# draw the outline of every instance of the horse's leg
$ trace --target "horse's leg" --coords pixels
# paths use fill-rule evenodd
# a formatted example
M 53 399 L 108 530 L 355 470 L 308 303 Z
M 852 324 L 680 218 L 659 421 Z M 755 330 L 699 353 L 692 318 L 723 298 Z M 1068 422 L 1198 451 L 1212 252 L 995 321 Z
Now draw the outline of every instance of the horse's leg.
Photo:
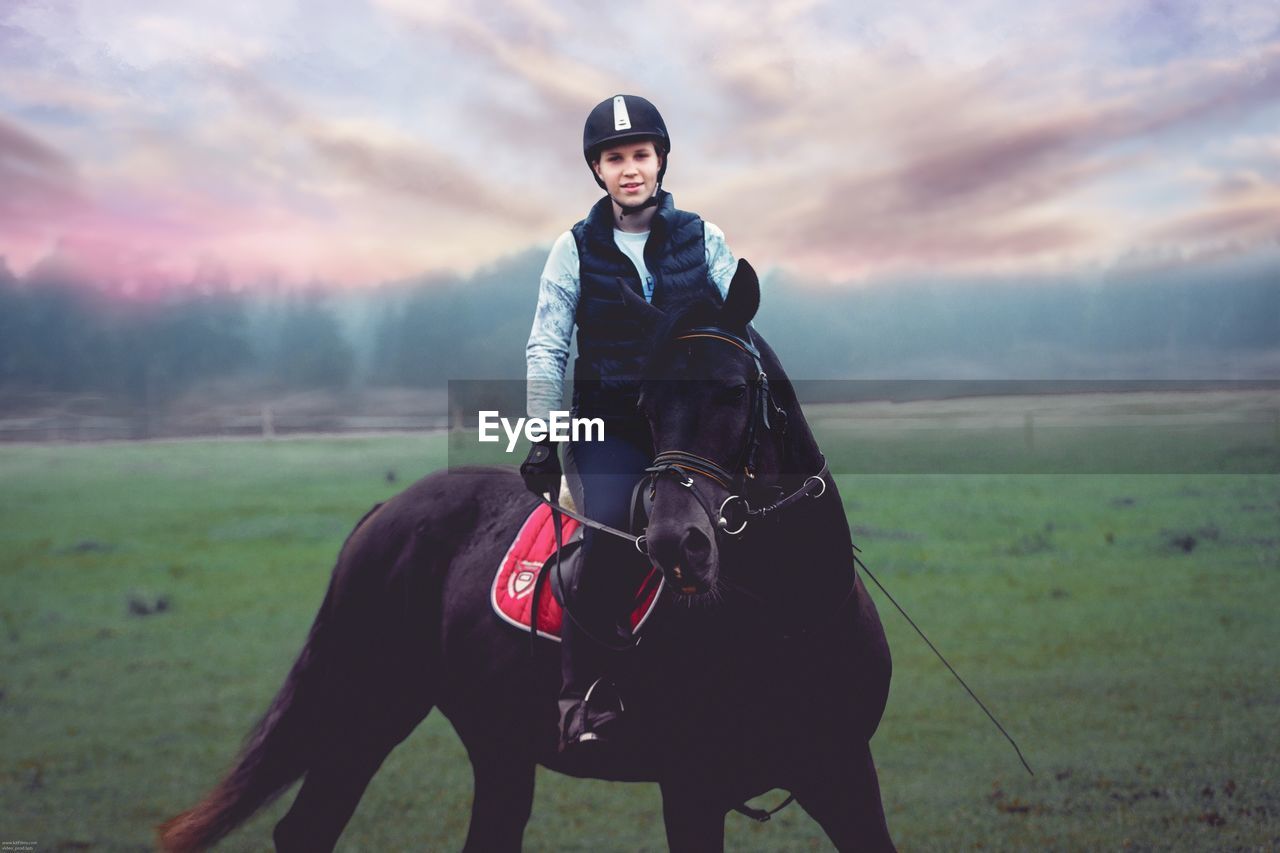
M 524 830 L 532 812 L 536 763 L 531 756 L 508 753 L 489 752 L 479 753 L 473 750 L 471 754 L 474 777 L 474 793 L 470 824 L 463 851 L 474 853 L 512 851 L 516 853 L 521 849 Z
M 531 704 L 528 693 L 528 667 L 533 666 L 526 639 L 520 638 L 513 645 L 510 634 L 492 619 L 488 644 L 480 645 L 481 657 L 506 677 L 488 679 L 465 690 L 466 701 L 458 705 L 442 700 L 442 707 L 465 746 L 472 765 L 474 786 L 470 822 L 464 848 L 472 853 L 521 850 L 525 828 L 532 813 L 537 755 L 537 735 L 541 734 L 544 747 L 553 745 L 553 686 L 546 684 L 539 706 Z M 542 658 L 537 667 L 544 677 L 553 674 L 552 659 Z M 521 666 L 526 667 L 526 675 L 518 674 Z
M 704 853 L 724 850 L 724 829 L 726 810 L 708 802 L 694 791 L 682 785 L 678 788 L 662 785 L 664 820 L 668 844 L 671 853 Z
M 830 757 L 840 762 L 829 761 L 817 772 L 810 774 L 794 792 L 797 801 L 821 826 L 838 850 L 892 851 L 896 849 L 890 837 L 884 813 L 876 772 L 869 745 L 865 742 L 851 749 L 838 752 Z
M 275 827 L 273 837 L 277 851 L 328 851 L 333 849 L 370 781 L 392 749 L 407 737 L 432 708 L 429 699 L 388 705 L 383 694 L 370 692 L 363 697 L 358 711 L 345 718 L 340 731 L 332 731 L 305 776 L 300 792 L 286 815 Z

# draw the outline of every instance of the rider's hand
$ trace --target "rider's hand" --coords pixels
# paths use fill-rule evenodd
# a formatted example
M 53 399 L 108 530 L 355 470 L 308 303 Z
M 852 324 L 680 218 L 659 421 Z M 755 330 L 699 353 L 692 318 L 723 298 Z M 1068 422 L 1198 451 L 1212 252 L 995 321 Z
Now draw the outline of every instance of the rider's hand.
M 520 468 L 520 472 L 528 489 L 535 494 L 542 495 L 549 492 L 553 501 L 558 500 L 562 471 L 555 445 L 548 438 L 533 444 L 527 458 Z

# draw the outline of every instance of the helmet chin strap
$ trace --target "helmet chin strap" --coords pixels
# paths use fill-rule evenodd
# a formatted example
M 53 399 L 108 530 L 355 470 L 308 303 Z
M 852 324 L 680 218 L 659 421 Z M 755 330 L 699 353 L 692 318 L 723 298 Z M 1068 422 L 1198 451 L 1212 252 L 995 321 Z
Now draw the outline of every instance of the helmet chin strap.
M 649 207 L 657 205 L 657 194 L 661 189 L 661 184 L 659 183 L 650 197 L 643 202 L 637 205 L 625 205 L 615 200 L 620 210 L 620 214 L 621 218 L 637 214 Z

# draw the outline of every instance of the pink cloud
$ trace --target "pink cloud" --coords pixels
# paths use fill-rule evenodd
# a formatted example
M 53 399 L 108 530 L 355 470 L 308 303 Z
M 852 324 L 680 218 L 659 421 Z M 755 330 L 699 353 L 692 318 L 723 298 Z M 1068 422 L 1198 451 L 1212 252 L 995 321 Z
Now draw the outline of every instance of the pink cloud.
M 1246 245 L 1268 239 L 1264 217 L 1249 209 L 1202 211 L 1180 199 L 1173 207 L 1149 211 L 1141 200 L 1125 206 L 1124 195 L 1167 194 L 1180 177 L 1168 164 L 1188 162 L 1187 141 L 1203 136 L 1217 140 L 1237 122 L 1280 103 L 1280 48 L 1265 45 L 1249 55 L 1227 60 L 1184 59 L 1149 73 L 1097 73 L 1093 79 L 1107 95 L 1081 91 L 1079 78 L 1065 77 L 1043 92 L 999 65 L 943 76 L 927 65 L 859 56 L 825 63 L 822 76 L 801 67 L 787 97 L 770 99 L 771 109 L 745 112 L 742 124 L 726 130 L 719 144 L 726 150 L 749 146 L 756 162 L 698 195 L 699 208 L 713 212 L 736 246 L 815 276 L 837 279 L 900 267 L 1037 268 L 1113 257 L 1150 239 L 1181 239 L 1189 246 L 1228 230 Z M 756 103 L 777 85 L 764 53 L 759 63 L 718 75 L 717 82 L 740 104 Z M 1192 180 L 1181 186 L 1182 196 L 1205 199 L 1205 189 Z M 744 36 L 748 51 L 760 51 L 756 37 Z M 1154 224 L 1184 214 L 1175 227 Z
M 221 266 L 235 282 L 266 276 L 361 283 L 443 269 L 464 271 L 553 237 L 584 213 L 597 194 L 577 150 L 582 118 L 595 101 L 619 90 L 651 95 L 665 111 L 676 138 L 668 184 L 680 203 L 724 227 L 735 250 L 760 262 L 831 280 L 920 266 L 983 270 L 1101 262 L 1150 245 L 1183 247 L 1274 239 L 1267 211 L 1280 169 L 1271 137 L 1246 151 L 1238 141 L 1280 102 L 1280 46 L 1261 23 L 1234 40 L 1222 16 L 1192 45 L 1173 31 L 1151 40 L 1140 58 L 1126 41 L 1141 18 L 1097 0 L 1057 8 L 984 0 L 960 12 L 941 0 L 910 9 L 874 0 L 851 14 L 824 3 L 711 0 L 686 9 L 608 7 L 586 16 L 571 6 L 527 0 L 482 4 L 379 0 L 322 16 L 283 7 L 157 11 L 147 4 L 104 11 L 86 2 L 65 13 L 29 5 L 15 20 L 35 34 L 23 37 L 24 69 L 0 68 L 0 104 L 18 106 L 0 125 L 0 250 L 18 272 L 48 253 L 112 279 L 195 278 Z
M 85 203 L 80 178 L 69 157 L 24 129 L 0 116 L 0 205 L 0 230 L 8 235 L 5 248 L 10 248 L 20 255 L 29 253 L 45 239 L 45 223 L 67 217 L 82 209 Z

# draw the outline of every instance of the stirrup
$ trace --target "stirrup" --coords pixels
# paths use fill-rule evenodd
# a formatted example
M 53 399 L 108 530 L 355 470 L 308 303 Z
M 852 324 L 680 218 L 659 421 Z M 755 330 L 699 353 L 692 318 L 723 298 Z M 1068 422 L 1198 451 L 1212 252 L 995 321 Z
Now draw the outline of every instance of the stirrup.
M 625 704 L 615 684 L 603 676 L 593 682 L 582 699 L 566 714 L 562 722 L 561 751 L 578 744 L 591 742 L 606 743 L 611 739 L 597 727 L 598 723 L 593 718 L 590 704 L 594 695 L 599 704 L 599 696 L 596 696 L 596 688 L 602 684 L 606 685 L 616 703 L 616 710 L 606 709 L 600 712 L 604 716 L 603 727 L 608 728 L 614 725 L 625 711 Z M 575 715 L 581 718 L 578 732 L 571 736 L 570 730 L 574 728 Z

